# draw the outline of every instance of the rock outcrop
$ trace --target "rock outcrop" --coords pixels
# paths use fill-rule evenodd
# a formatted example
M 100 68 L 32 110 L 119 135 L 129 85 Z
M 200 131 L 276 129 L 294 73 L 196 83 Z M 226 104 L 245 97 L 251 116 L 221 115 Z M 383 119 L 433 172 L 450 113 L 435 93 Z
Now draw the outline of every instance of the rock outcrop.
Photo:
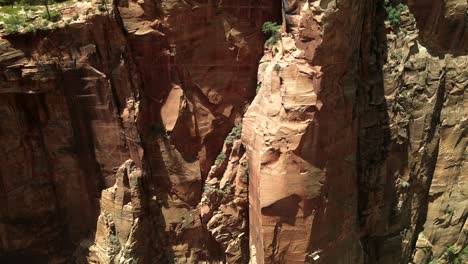
M 145 192 L 142 183 L 142 171 L 135 167 L 134 161 L 128 160 L 118 169 L 115 177 L 116 181 L 115 185 L 102 191 L 100 206 L 101 214 L 98 216 L 94 244 L 90 247 L 84 240 L 81 245 L 84 245 L 83 251 L 89 250 L 86 260 L 80 260 L 84 263 L 148 263 L 152 259 L 157 259 L 162 250 L 157 248 L 158 242 L 157 230 L 151 229 L 151 219 L 150 215 L 144 214 L 146 205 L 142 204 L 146 200 L 144 196 Z M 77 257 L 79 262 L 79 258 L 86 255 L 78 251 Z
M 1 51 L 0 67 L 2 74 L 0 81 L 2 116 L 1 148 L 5 163 L 1 173 L 1 195 L 5 202 L 1 209 L 2 242 L 0 250 L 3 254 L 26 255 L 30 254 L 53 258 L 79 240 L 91 234 L 99 211 L 98 200 L 101 189 L 114 183 L 114 168 L 119 166 L 128 158 L 140 161 L 138 149 L 134 142 L 126 139 L 123 135 L 134 130 L 134 97 L 128 89 L 120 95 L 126 109 L 121 118 L 113 89 L 123 90 L 122 83 L 107 77 L 122 69 L 121 55 L 125 47 L 125 38 L 115 23 L 105 16 L 94 16 L 83 22 L 73 23 L 65 29 L 28 35 L 9 36 L 0 41 Z
M 247 155 L 251 172 L 249 193 L 251 247 L 256 251 L 256 263 L 303 263 L 313 261 L 318 257 L 322 263 L 360 263 L 364 260 L 359 238 L 357 210 L 358 195 L 355 157 L 357 153 L 357 117 L 354 110 L 356 97 L 361 28 L 355 25 L 363 25 L 369 1 L 342 1 L 338 3 L 327 1 L 289 1 L 291 9 L 286 11 L 286 29 L 277 45 L 265 54 L 260 63 L 259 74 L 260 91 L 249 108 L 244 119 L 243 140 L 247 146 Z
M 248 212 L 248 164 L 246 159 L 245 150 L 242 145 L 240 139 L 232 142 L 226 142 L 225 147 L 218 157 L 216 163 L 212 168 L 206 180 L 204 191 L 199 208 L 202 221 L 212 236 L 221 246 L 225 253 L 227 263 L 249 263 L 249 257 Z
M 419 41 L 432 52 L 444 54 L 446 53 L 460 55 L 466 55 L 468 51 L 468 28 L 466 22 L 467 16 L 468 2 L 461 0 L 431 0 L 427 1 L 419 0 L 409 0 L 405 1 L 416 18 L 419 30 Z
M 466 162 L 466 61 L 466 26 L 456 10 L 466 10 L 464 1 L 446 1 L 432 11 L 432 17 L 426 17 L 431 5 L 426 1 L 408 1 L 409 9 L 404 7 L 397 21 L 387 21 L 384 1 L 287 1 L 289 8 L 285 8 L 282 38 L 278 45 L 269 49 L 264 56 L 259 67 L 259 92 L 245 116 L 243 136 L 250 168 L 250 244 L 256 263 L 379 263 L 449 263 L 466 259 Z M 396 2 L 388 11 L 397 10 Z

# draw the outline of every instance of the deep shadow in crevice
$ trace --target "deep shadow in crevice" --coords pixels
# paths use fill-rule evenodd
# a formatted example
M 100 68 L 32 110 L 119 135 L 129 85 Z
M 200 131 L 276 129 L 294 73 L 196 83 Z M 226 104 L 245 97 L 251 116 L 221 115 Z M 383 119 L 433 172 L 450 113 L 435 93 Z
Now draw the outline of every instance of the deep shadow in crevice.
M 398 159 L 406 157 L 406 148 L 391 144 L 389 115 L 387 111 L 388 107 L 385 98 L 383 68 L 387 57 L 387 47 L 385 23 L 386 14 L 382 0 L 374 1 L 374 8 L 368 12 L 367 25 L 364 29 L 361 42 L 360 59 L 360 72 L 359 77 L 361 82 L 357 91 L 356 110 L 355 114 L 359 120 L 357 160 L 357 177 L 358 203 L 357 212 L 359 219 L 361 242 L 364 252 L 364 263 L 383 263 L 386 254 L 401 255 L 400 243 L 385 243 L 386 237 L 382 237 L 380 228 L 386 224 L 391 213 L 391 207 L 395 203 L 396 195 L 395 185 L 398 168 L 405 166 L 406 162 Z M 386 164 L 391 152 L 399 153 L 394 160 L 395 165 L 391 167 Z M 384 215 L 379 219 L 380 214 Z
M 419 30 L 419 40 L 432 56 L 442 56 L 449 54 L 456 56 L 464 55 L 468 54 L 468 14 L 466 11 L 466 5 L 460 4 L 448 6 L 451 2 L 447 1 L 413 1 L 403 0 L 402 2 L 408 5 L 410 11 L 415 17 L 417 26 Z
M 280 217 L 279 223 L 286 223 L 294 227 L 297 216 L 297 214 L 300 208 L 300 203 L 303 199 L 298 195 L 295 194 L 281 199 L 270 205 L 262 208 L 261 211 L 262 215 Z

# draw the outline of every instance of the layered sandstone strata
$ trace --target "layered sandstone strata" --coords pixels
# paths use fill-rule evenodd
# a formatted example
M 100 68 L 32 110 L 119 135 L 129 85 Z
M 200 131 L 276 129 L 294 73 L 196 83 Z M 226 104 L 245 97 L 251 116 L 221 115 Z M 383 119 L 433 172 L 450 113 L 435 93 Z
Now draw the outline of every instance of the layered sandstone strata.
M 2 117 L 1 147 L 6 166 L 2 166 L 0 192 L 5 204 L 0 208 L 0 255 L 9 261 L 32 257 L 38 260 L 64 262 L 72 256 L 78 261 L 127 263 L 131 258 L 141 263 L 165 262 L 192 263 L 224 260 L 226 252 L 244 259 L 249 254 L 238 248 L 223 249 L 225 245 L 210 233 L 197 208 L 202 199 L 203 187 L 211 166 L 222 147 L 224 139 L 254 94 L 258 61 L 263 50 L 263 38 L 260 29 L 264 21 L 272 19 L 279 3 L 268 1 L 114 1 L 115 6 L 107 4 L 108 12 L 98 12 L 100 1 L 78 2 L 63 9 L 64 21 L 78 14 L 69 24 L 58 22 L 59 28 L 35 33 L 4 35 L 0 41 L 0 85 Z M 109 202 L 109 195 L 128 196 L 129 185 L 122 184 L 121 165 L 128 171 L 140 171 L 142 184 L 138 189 L 142 205 L 137 214 L 133 200 L 129 205 L 127 200 Z M 149 238 L 145 232 L 134 230 L 136 224 L 145 230 L 155 230 Z M 145 248 L 132 249 L 133 241 L 141 241 Z M 129 158 L 135 163 L 130 166 L 126 162 Z

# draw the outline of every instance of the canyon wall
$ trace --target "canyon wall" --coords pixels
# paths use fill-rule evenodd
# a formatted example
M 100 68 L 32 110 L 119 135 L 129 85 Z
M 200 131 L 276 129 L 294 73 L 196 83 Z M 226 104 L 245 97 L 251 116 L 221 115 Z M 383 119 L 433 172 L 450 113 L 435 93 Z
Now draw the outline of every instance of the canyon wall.
M 0 34 L 0 153 L 4 162 L 0 170 L 0 263 L 367 263 L 392 264 L 463 263 L 468 259 L 467 188 L 467 112 L 468 62 L 467 3 L 463 0 L 409 0 L 404 2 L 397 19 L 392 21 L 389 10 L 396 10 L 399 1 L 369 0 L 116 0 L 99 10 L 100 1 L 73 1 L 61 10 L 63 18 L 56 28 L 29 33 Z M 276 40 L 266 42 L 261 30 L 265 21 L 283 21 Z
M 468 6 L 464 1 L 408 1 L 408 7 L 403 10 L 400 23 L 396 25 L 386 22 L 385 26 L 377 30 L 376 37 L 380 39 L 376 59 L 383 72 L 383 89 L 377 93 L 372 89 L 363 90 L 366 94 L 360 104 L 365 114 L 361 116 L 360 147 L 359 171 L 360 205 L 359 209 L 364 246 L 372 263 L 462 263 L 467 260 L 467 238 L 466 223 L 467 213 L 466 124 L 467 116 L 466 103 L 468 54 L 466 20 L 461 19 Z
M 466 3 L 462 1 L 407 1 L 408 7 L 381 1 L 285 1 L 282 37 L 276 46 L 268 48 L 260 63 L 258 81 L 261 88 L 245 115 L 243 137 L 251 170 L 250 187 L 250 240 L 253 262 L 260 263 L 461 263 L 467 260 L 467 245 L 466 120 L 467 60 Z M 399 10 L 397 21 L 390 20 L 391 13 Z
M 0 192 L 4 202 L 0 212 L 0 256 L 7 262 L 34 258 L 39 261 L 91 263 L 191 263 L 232 259 L 231 263 L 245 263 L 248 246 L 234 246 L 228 241 L 218 238 L 209 220 L 219 213 L 217 208 L 209 215 L 200 212 L 205 183 L 215 159 L 223 148 L 224 138 L 239 121 L 246 104 L 254 97 L 258 62 L 263 51 L 262 23 L 279 16 L 279 2 L 246 0 L 240 1 L 119 1 L 106 5 L 107 12 L 98 11 L 100 1 L 78 2 L 62 9 L 63 20 L 56 29 L 2 36 L 0 50 L 2 124 L 1 129 L 1 149 L 5 164 L 1 170 Z M 238 217 L 239 223 L 231 224 L 247 237 L 246 217 Z M 247 198 L 232 207 L 244 216 Z M 246 182 L 244 175 L 238 180 Z

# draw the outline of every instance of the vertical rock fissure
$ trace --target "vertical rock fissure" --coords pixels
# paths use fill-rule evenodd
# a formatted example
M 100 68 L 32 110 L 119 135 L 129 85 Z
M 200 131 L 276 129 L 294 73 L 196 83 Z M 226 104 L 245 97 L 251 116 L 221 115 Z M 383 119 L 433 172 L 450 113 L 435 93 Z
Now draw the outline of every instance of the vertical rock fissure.
M 424 195 L 420 202 L 423 206 L 418 210 L 420 211 L 414 229 L 414 235 L 411 242 L 410 252 L 415 252 L 418 236 L 423 230 L 424 225 L 427 220 L 430 194 L 429 193 L 432 183 L 439 154 L 440 138 L 437 138 L 434 148 L 434 152 L 427 157 L 427 162 L 425 162 L 427 170 L 427 181 L 422 183 L 422 194 Z M 441 124 L 440 120 L 444 102 L 445 102 L 446 86 L 446 70 L 445 67 L 441 70 L 440 82 L 435 96 L 436 96 L 433 113 L 428 131 L 427 130 L 426 144 L 430 143 L 439 132 Z M 410 258 L 412 256 L 405 256 L 406 258 Z M 425 160 L 424 155 L 421 160 Z M 427 153 L 423 154 L 427 156 Z

